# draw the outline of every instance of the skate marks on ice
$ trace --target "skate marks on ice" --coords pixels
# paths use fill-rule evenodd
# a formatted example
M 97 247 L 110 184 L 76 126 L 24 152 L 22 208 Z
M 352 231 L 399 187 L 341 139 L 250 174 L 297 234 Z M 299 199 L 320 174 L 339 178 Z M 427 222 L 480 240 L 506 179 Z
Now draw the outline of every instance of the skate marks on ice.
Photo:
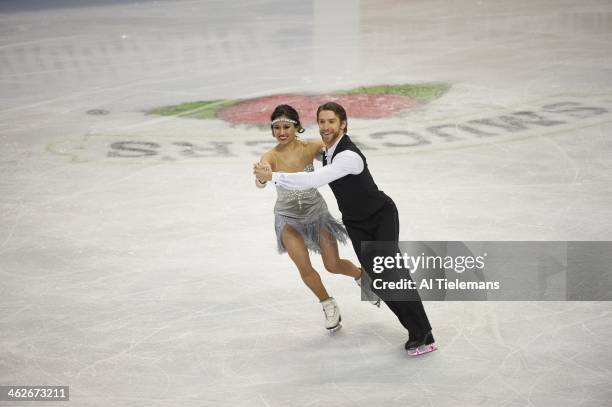
M 612 122 L 612 94 L 586 96 L 559 95 L 522 104 L 512 109 L 504 108 L 491 115 L 473 115 L 423 123 L 412 117 L 403 117 L 381 120 L 352 120 L 353 136 L 359 146 L 371 156 L 403 155 L 412 153 L 453 149 L 563 134 Z M 48 144 L 46 151 L 63 157 L 71 163 L 95 162 L 114 163 L 187 163 L 234 157 L 258 157 L 276 144 L 267 128 L 248 126 L 228 126 L 221 122 L 209 123 L 196 120 L 169 118 L 152 129 L 145 126 L 123 134 L 102 130 Z M 307 128 L 306 139 L 319 137 L 315 128 Z M 136 119 L 133 114 L 128 120 Z

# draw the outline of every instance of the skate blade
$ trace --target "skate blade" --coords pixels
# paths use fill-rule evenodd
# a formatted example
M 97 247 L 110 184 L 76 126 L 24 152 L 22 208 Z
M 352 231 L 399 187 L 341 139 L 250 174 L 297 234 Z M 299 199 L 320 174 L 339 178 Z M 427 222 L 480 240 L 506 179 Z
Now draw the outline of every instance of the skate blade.
M 334 327 L 330 328 L 327 328 L 328 333 L 331 334 L 332 334 L 338 331 L 342 328 L 342 325 L 340 323 Z
M 408 350 L 407 352 L 409 356 L 417 356 L 428 353 L 432 352 L 438 349 L 435 343 L 432 343 L 434 344 L 420 346 L 414 349 Z

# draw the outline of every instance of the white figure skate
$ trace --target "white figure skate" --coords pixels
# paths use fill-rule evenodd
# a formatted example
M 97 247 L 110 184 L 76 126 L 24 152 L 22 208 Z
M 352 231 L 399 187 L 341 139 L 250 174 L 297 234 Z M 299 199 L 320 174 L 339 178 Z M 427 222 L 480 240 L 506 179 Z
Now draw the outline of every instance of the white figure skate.
M 341 323 L 341 319 L 340 310 L 334 298 L 331 297 L 321 302 L 326 321 L 325 322 L 325 326 L 327 330 L 331 333 L 338 331 L 342 327 Z
M 367 286 L 362 288 L 362 293 L 365 298 L 366 299 L 373 305 L 379 308 L 380 308 L 381 304 L 381 299 L 373 292 Z M 363 271 L 360 267 L 360 270 L 362 270 L 362 275 L 359 279 L 355 279 L 356 282 L 359 287 L 362 287 L 362 283 Z

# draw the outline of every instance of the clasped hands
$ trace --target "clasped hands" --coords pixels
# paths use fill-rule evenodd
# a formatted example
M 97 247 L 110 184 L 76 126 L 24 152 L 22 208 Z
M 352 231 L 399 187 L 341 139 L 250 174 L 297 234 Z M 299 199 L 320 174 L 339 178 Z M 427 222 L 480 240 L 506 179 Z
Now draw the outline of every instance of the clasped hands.
M 253 173 L 261 184 L 272 180 L 272 170 L 270 164 L 268 163 L 256 162 L 253 167 Z

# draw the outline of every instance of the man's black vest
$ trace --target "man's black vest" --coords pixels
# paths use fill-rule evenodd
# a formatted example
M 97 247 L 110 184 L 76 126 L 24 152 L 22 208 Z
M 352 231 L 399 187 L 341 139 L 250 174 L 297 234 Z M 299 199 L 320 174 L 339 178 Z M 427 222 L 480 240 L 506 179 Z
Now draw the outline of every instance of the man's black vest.
M 333 158 L 342 151 L 350 150 L 358 154 L 362 159 L 365 167 L 361 173 L 356 175 L 350 174 L 336 180 L 329 184 L 335 196 L 344 221 L 360 221 L 368 218 L 377 212 L 387 203 L 389 199 L 386 194 L 379 190 L 372 177 L 369 171 L 366 159 L 359 149 L 350 139 L 348 135 L 344 135 L 336 147 L 331 160 L 333 163 Z M 327 161 L 324 156 L 323 165 L 327 165 Z

